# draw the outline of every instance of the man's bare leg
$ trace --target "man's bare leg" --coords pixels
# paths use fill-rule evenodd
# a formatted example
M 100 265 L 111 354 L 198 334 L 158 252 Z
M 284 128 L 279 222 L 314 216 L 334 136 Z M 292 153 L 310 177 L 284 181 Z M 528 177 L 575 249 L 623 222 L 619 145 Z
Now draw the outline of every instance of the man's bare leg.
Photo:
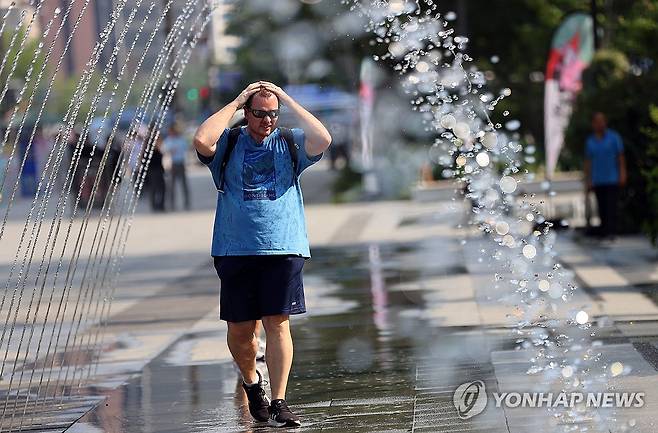
M 266 355 L 265 359 L 268 369 L 273 400 L 281 399 L 285 399 L 287 384 L 293 357 L 293 344 L 291 335 L 288 315 L 263 316 L 262 321 L 266 334 Z
M 248 384 L 252 384 L 257 382 L 259 378 L 256 372 L 256 362 L 255 360 L 258 347 L 257 339 L 255 335 L 256 327 L 256 321 L 246 321 L 242 322 L 228 322 L 228 330 L 227 341 L 229 349 L 233 357 L 241 372 L 244 381 Z

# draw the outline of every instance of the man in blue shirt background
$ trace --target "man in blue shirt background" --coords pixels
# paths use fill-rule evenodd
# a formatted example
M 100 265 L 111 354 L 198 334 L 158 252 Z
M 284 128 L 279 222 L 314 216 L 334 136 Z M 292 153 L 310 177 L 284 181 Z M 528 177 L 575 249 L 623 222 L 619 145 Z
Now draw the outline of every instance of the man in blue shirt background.
M 169 133 L 163 143 L 164 151 L 170 155 L 171 159 L 170 181 L 169 194 L 170 208 L 175 211 L 176 207 L 175 192 L 177 182 L 181 184 L 183 195 L 183 202 L 185 210 L 190 210 L 191 204 L 186 172 L 186 159 L 189 146 L 188 140 L 180 134 L 179 127 L 175 123 L 170 126 Z
M 593 133 L 586 139 L 585 164 L 585 178 L 588 192 L 593 190 L 596 196 L 598 211 L 601 222 L 598 234 L 606 239 L 614 237 L 618 229 L 617 224 L 618 202 L 620 189 L 626 185 L 627 181 L 626 165 L 622 140 L 619 134 L 614 130 L 607 128 L 607 118 L 602 112 L 595 112 L 592 118 L 592 127 Z
M 198 129 L 193 140 L 200 160 L 209 167 L 218 192 L 211 254 L 221 283 L 220 296 L 220 318 L 228 323 L 227 342 L 233 358 L 240 369 L 251 415 L 258 421 L 267 421 L 276 427 L 296 427 L 301 425 L 299 418 L 286 406 L 285 395 L 293 354 L 289 315 L 305 313 L 302 273 L 304 262 L 310 256 L 299 177 L 302 171 L 319 160 L 331 142 L 331 136 L 321 122 L 277 86 L 268 82 L 261 81 L 250 85 L 233 101 L 207 119 Z M 257 340 L 255 333 L 258 319 L 262 321 L 266 334 L 266 360 L 273 399 L 270 403 L 263 388 L 261 374 L 256 368 Z M 284 134 L 276 126 L 282 102 L 291 110 L 301 128 L 293 128 L 290 134 Z M 247 123 L 234 135 L 227 128 L 229 121 L 238 109 L 243 109 Z M 233 149 L 229 145 L 229 136 L 236 138 Z

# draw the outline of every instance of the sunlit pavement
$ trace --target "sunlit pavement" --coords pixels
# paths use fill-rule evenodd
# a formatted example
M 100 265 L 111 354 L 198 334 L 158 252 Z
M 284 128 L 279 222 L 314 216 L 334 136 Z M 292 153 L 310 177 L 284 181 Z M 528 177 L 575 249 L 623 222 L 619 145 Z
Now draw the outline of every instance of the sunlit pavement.
M 454 390 L 463 383 L 482 379 L 488 392 L 542 390 L 542 376 L 528 374 L 530 353 L 516 348 L 516 335 L 508 328 L 516 309 L 500 302 L 501 295 L 493 287 L 494 270 L 477 260 L 486 244 L 480 234 L 456 227 L 464 219 L 464 210 L 453 203 L 377 202 L 338 206 L 325 204 L 306 206 L 313 257 L 304 268 L 308 314 L 292 318 L 296 354 L 288 392 L 289 404 L 303 419 L 302 431 L 371 432 L 406 431 L 522 432 L 557 431 L 559 422 L 543 409 L 504 409 L 494 407 L 492 398 L 483 413 L 464 421 L 458 417 L 453 401 Z M 225 325 L 217 319 L 218 282 L 207 253 L 212 215 L 211 211 L 138 216 L 107 328 L 95 384 L 82 390 L 84 395 L 106 397 L 66 432 L 233 432 L 270 430 L 250 420 L 237 374 L 225 344 Z M 556 242 L 562 262 L 582 289 L 558 317 L 570 317 L 575 309 L 586 308 L 592 318 L 605 317 L 597 330 L 599 363 L 622 362 L 633 371 L 615 378 L 614 388 L 647 392 L 645 407 L 604 412 L 610 426 L 633 425 L 638 432 L 657 431 L 658 403 L 658 262 L 655 251 L 640 237 L 624 238 L 612 245 L 591 244 L 565 231 Z M 44 431 L 62 431 L 65 421 L 62 413 L 50 419 L 52 428 Z M 583 419 L 580 428 L 591 422 Z

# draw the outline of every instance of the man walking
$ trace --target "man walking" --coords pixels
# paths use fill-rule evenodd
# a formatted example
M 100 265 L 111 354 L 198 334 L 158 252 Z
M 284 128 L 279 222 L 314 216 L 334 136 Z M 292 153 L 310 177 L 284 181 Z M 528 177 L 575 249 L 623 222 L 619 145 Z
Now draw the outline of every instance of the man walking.
M 186 159 L 189 147 L 189 142 L 180 133 L 177 125 L 175 123 L 170 126 L 168 137 L 164 139 L 164 150 L 171 156 L 171 164 L 169 195 L 170 207 L 172 211 L 176 209 L 175 191 L 177 182 L 181 184 L 183 195 L 183 201 L 185 210 L 190 210 L 190 197 L 187 180 L 186 171 Z
M 617 221 L 619 190 L 626 185 L 627 180 L 626 165 L 622 140 L 618 133 L 607 127 L 607 121 L 605 115 L 600 112 L 595 112 L 592 118 L 592 128 L 593 132 L 586 141 L 585 178 L 588 192 L 593 190 L 596 196 L 598 211 L 601 222 L 599 235 L 604 238 L 613 238 L 617 232 Z
M 261 81 L 250 85 L 233 101 L 207 119 L 197 130 L 193 141 L 199 158 L 211 171 L 218 194 L 212 245 L 215 268 L 221 281 L 220 302 L 220 318 L 228 323 L 228 347 L 241 373 L 251 415 L 258 421 L 269 421 L 270 425 L 280 427 L 295 427 L 301 425 L 299 419 L 288 407 L 285 400 L 286 389 L 293 356 L 292 338 L 290 332 L 289 315 L 305 313 L 302 271 L 305 259 L 310 257 L 299 177 L 303 170 L 319 160 L 331 141 L 331 136 L 322 123 L 277 86 L 268 82 Z M 257 320 L 261 320 L 266 334 L 266 361 L 273 399 L 270 404 L 263 388 L 261 373 L 256 368 L 257 339 L 254 334 Z M 285 104 L 295 116 L 301 129 L 276 128 L 281 103 Z M 248 125 L 232 130 L 226 129 L 233 114 L 242 107 Z

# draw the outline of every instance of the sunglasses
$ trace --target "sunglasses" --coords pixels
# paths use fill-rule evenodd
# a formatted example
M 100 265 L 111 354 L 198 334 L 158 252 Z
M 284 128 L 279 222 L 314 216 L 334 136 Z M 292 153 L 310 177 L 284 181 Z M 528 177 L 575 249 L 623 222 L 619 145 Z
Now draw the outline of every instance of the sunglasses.
M 265 118 L 263 117 L 268 116 L 271 118 L 277 118 L 279 115 L 279 109 L 266 111 L 267 110 L 260 110 L 248 108 L 248 112 L 249 111 L 257 118 Z

